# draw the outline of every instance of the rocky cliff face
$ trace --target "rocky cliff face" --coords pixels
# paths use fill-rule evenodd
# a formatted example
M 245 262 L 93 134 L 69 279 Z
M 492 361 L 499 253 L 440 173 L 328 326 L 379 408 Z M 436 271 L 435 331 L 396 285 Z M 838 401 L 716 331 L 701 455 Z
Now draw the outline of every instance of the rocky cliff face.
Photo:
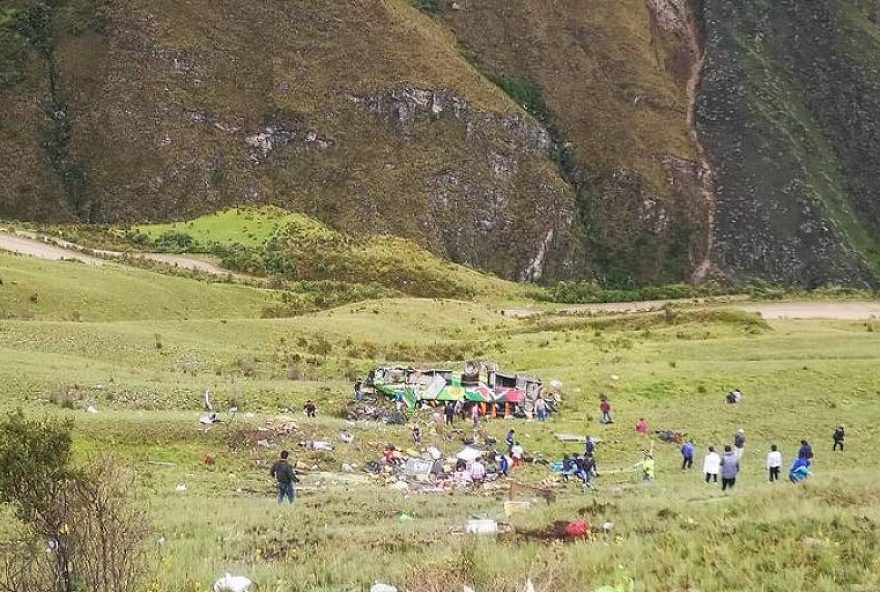
M 0 217 L 60 221 L 119 222 L 184 218 L 231 205 L 266 202 L 306 213 L 350 234 L 405 236 L 443 256 L 517 280 L 595 277 L 611 285 L 714 279 L 740 281 L 756 278 L 804 285 L 873 283 L 880 268 L 880 211 L 876 171 L 880 170 L 878 8 L 876 0 L 745 0 L 735 3 L 712 0 L 523 1 L 485 0 L 419 2 L 421 13 L 410 0 L 251 2 L 232 0 L 7 0 L 0 13 Z

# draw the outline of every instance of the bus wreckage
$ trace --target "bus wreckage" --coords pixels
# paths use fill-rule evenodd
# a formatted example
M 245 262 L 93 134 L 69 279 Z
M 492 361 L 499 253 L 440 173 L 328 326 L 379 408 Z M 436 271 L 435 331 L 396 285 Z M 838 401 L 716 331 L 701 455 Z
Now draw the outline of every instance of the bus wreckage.
M 501 372 L 495 366 L 472 361 L 466 363 L 462 371 L 442 369 L 416 369 L 409 367 L 382 367 L 371 370 L 367 377 L 366 386 L 374 389 L 376 393 L 402 402 L 410 409 L 426 406 L 444 405 L 448 402 L 458 402 L 483 405 L 485 412 L 494 416 L 530 417 L 533 413 L 537 399 L 544 399 L 549 411 L 553 411 L 561 402 L 560 392 L 561 384 L 555 381 L 550 383 L 550 389 L 545 389 L 542 381 L 529 376 Z

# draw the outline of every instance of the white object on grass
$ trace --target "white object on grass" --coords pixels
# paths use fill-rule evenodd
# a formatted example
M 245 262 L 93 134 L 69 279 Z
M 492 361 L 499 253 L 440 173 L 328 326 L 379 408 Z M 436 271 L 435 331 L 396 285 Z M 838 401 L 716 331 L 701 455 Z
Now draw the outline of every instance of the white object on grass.
M 398 589 L 396 587 L 386 584 L 377 582 L 370 588 L 370 592 L 398 592 Z
M 213 586 L 213 592 L 249 592 L 253 584 L 251 580 L 243 576 L 233 576 L 227 572 L 225 576 L 217 580 Z

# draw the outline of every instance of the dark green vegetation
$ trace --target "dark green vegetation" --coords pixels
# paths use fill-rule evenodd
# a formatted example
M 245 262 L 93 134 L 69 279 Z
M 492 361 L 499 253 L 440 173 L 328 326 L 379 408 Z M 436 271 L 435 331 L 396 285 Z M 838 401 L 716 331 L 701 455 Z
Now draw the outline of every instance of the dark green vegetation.
M 863 287 L 878 283 L 880 219 L 877 201 L 880 35 L 876 0 L 700 2 L 694 0 L 542 1 L 367 0 L 355 3 L 302 0 L 271 4 L 213 0 L 187 2 L 126 0 L 7 0 L 0 11 L 0 210 L 0 217 L 49 222 L 132 223 L 184 220 L 232 206 L 271 203 L 309 216 L 355 242 L 379 234 L 405 238 L 439 256 L 514 280 L 596 280 L 606 289 L 633 290 L 645 285 L 710 280 L 738 283 L 756 279 L 811 288 L 830 283 Z M 264 266 L 251 252 L 242 267 Z

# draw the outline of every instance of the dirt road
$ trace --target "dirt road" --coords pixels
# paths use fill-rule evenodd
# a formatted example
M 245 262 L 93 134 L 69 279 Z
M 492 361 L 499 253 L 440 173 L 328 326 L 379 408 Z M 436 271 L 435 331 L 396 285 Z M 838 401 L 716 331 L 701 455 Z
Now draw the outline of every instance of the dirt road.
M 880 317 L 880 302 L 846 302 L 808 301 L 777 303 L 759 303 L 743 302 L 744 298 L 732 298 L 720 305 L 731 308 L 758 313 L 766 320 L 799 319 L 863 320 Z M 693 300 L 651 301 L 625 303 L 606 303 L 569 306 L 554 311 L 565 314 L 608 313 L 622 314 L 660 310 L 667 304 L 675 304 L 683 306 L 695 305 Z M 545 311 L 534 309 L 510 309 L 502 312 L 507 316 L 518 318 L 526 318 L 541 314 Z
M 123 256 L 142 258 L 178 268 L 192 270 L 218 276 L 237 275 L 209 261 L 190 256 L 159 253 L 128 253 L 124 254 L 120 252 L 97 250 L 86 252 L 76 245 L 60 240 L 49 243 L 33 238 L 8 233 L 0 231 L 0 249 L 24 255 L 50 260 L 75 260 L 91 265 L 104 265 Z

